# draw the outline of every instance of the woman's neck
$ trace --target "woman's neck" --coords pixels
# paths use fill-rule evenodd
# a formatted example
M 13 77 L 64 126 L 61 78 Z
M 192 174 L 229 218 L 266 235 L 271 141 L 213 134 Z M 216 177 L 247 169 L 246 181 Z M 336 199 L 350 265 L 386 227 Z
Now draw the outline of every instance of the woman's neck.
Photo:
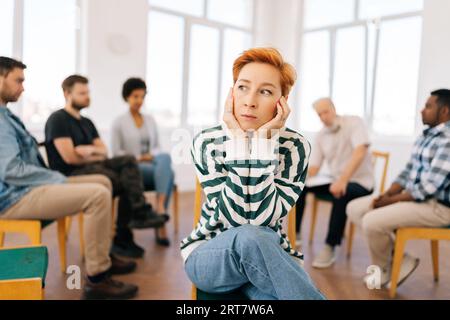
M 130 109 L 130 112 L 133 117 L 140 117 L 141 115 L 140 111 L 138 110 L 134 110 Z
M 143 119 L 141 113 L 139 111 L 133 110 L 130 109 L 130 114 L 131 112 L 132 117 L 137 128 L 141 128 L 143 124 Z

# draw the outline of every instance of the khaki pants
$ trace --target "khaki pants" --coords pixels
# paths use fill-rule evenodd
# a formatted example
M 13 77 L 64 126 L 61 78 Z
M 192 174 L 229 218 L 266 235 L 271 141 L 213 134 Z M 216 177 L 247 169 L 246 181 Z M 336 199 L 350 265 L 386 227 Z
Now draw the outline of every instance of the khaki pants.
M 17 203 L 0 216 L 1 219 L 20 220 L 55 220 L 67 216 L 74 215 L 82 211 L 84 214 L 84 236 L 86 244 L 85 248 L 86 270 L 89 276 L 96 275 L 109 269 L 111 262 L 109 256 L 111 244 L 111 232 L 112 188 L 110 180 L 106 177 L 102 175 L 87 175 L 83 176 L 70 177 L 65 184 L 55 185 L 46 185 L 34 188 Z
M 381 208 L 374 209 L 372 204 L 374 197 L 370 196 L 354 200 L 347 205 L 347 214 L 349 219 L 358 226 L 362 228 L 368 244 L 373 264 L 387 270 L 390 268 L 393 248 L 395 242 L 394 233 L 396 229 L 404 227 L 445 227 L 450 225 L 450 208 L 440 204 L 434 199 L 419 203 L 415 202 L 401 202 Z

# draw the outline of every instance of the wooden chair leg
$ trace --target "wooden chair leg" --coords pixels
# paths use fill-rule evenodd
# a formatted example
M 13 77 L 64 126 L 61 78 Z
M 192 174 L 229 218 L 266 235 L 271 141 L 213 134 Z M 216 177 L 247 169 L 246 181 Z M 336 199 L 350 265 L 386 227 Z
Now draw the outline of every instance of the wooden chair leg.
M 62 218 L 57 221 L 58 243 L 59 241 L 60 262 L 61 273 L 66 273 L 67 264 L 66 261 L 66 232 L 65 234 L 66 228 L 66 222 L 65 218 Z
M 83 262 L 84 260 L 85 247 L 84 236 L 84 218 L 83 213 L 80 213 L 78 216 L 79 231 L 80 249 L 80 255 Z
M 395 244 L 394 255 L 392 266 L 391 281 L 391 285 L 389 294 L 391 298 L 395 298 L 396 295 L 397 285 L 403 258 L 405 245 L 407 240 L 402 231 L 398 229 L 396 236 Z
M 353 223 L 350 222 L 349 225 L 348 233 L 347 246 L 347 258 L 349 258 L 351 257 L 352 249 L 353 240 L 354 232 L 355 227 Z
M 197 289 L 193 284 L 192 287 L 191 296 L 192 294 L 192 300 L 197 300 Z
M 295 250 L 296 246 L 296 208 L 294 204 L 288 216 L 288 238 L 291 245 Z
M 310 232 L 309 237 L 309 243 L 311 244 L 313 242 L 315 229 L 316 223 L 317 214 L 319 201 L 314 197 L 313 204 L 311 220 Z
M 116 213 L 119 199 L 117 197 L 113 199 L 112 204 L 112 222 L 111 226 L 112 230 L 111 237 L 114 238 L 116 230 Z
M 179 230 L 179 199 L 178 188 L 175 184 L 173 192 L 173 203 L 174 221 L 174 230 L 175 234 L 178 234 Z
M 437 283 L 439 280 L 439 242 L 436 240 L 431 240 L 431 251 L 432 255 L 433 271 L 434 279 Z
M 67 216 L 66 219 L 66 239 L 67 239 L 70 233 L 71 226 L 72 222 L 72 218 L 71 216 Z

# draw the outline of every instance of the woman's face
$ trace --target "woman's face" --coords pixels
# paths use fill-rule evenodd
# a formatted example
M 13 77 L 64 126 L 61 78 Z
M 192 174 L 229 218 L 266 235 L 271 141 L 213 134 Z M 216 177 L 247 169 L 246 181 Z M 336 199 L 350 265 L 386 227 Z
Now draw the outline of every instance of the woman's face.
M 277 103 L 282 95 L 282 91 L 280 81 L 280 73 L 274 66 L 262 63 L 249 63 L 243 67 L 233 88 L 234 104 L 234 114 L 242 129 L 245 130 L 257 130 L 266 123 L 273 119 L 276 114 L 277 108 Z
M 128 104 L 129 104 L 131 111 L 135 111 L 136 112 L 140 111 L 140 110 L 143 105 L 146 95 L 146 90 L 142 89 L 137 89 L 132 91 L 130 95 L 127 99 Z

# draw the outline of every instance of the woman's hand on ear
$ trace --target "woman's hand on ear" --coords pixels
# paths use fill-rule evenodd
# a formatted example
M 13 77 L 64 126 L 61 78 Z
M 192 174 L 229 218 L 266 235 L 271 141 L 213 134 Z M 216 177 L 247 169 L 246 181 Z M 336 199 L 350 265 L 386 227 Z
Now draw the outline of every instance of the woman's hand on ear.
M 277 104 L 277 114 L 273 119 L 262 126 L 257 130 L 257 136 L 261 138 L 266 138 L 271 139 L 273 131 L 277 131 L 284 127 L 289 116 L 291 112 L 290 108 L 285 97 L 283 95 Z
M 234 137 L 244 137 L 246 136 L 244 131 L 240 126 L 234 114 L 234 107 L 233 90 L 231 87 L 225 104 L 225 109 L 224 113 L 223 120 Z

